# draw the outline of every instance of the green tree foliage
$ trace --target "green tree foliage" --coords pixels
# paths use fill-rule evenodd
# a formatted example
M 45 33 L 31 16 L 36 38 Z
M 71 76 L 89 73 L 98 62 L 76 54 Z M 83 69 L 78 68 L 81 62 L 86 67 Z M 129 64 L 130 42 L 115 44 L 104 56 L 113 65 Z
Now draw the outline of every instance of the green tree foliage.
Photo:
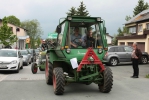
M 113 37 L 112 43 L 113 45 L 117 45 L 118 41 L 117 38 L 117 34 L 114 34 L 114 39 Z
M 130 14 L 129 16 L 126 16 L 125 19 L 127 21 L 129 21 L 131 18 Z
M 77 12 L 75 8 L 76 7 L 70 7 L 72 8 L 68 11 L 70 12 L 65 13 L 70 16 L 78 14 L 77 13 Z
M 11 28 L 7 26 L 8 22 L 6 17 L 5 16 L 2 20 L 3 27 L 2 25 L 0 28 L 0 44 L 2 44 L 6 46 L 11 45 L 15 42 L 17 41 L 17 39 L 16 35 L 14 35 Z
M 43 32 L 39 22 L 37 22 L 39 21 L 35 19 L 33 20 L 28 20 L 21 22 L 21 27 L 22 27 L 27 30 L 27 34 L 29 35 L 31 42 L 31 48 L 35 48 L 35 43 L 37 38 L 38 40 L 39 36 L 40 38 Z
M 82 2 L 84 1 L 82 1 L 79 7 L 78 9 L 77 7 L 77 15 L 82 16 L 88 16 L 89 14 L 87 10 L 86 11 L 86 7 L 84 3 Z
M 12 15 L 7 17 L 8 23 L 10 23 L 17 26 L 20 26 L 21 24 L 20 20 L 16 17 Z
M 71 7 L 71 9 L 65 14 L 70 15 L 84 16 L 88 16 L 89 14 L 87 10 L 86 11 L 86 7 L 84 3 L 83 4 L 83 0 L 80 5 L 77 9 L 77 11 L 75 7 Z
M 36 41 L 37 45 L 37 47 L 39 47 L 41 43 L 41 39 L 38 37 Z
M 148 9 L 149 7 L 148 3 L 146 2 L 145 4 L 144 0 L 139 0 L 138 3 L 134 9 L 133 13 L 135 14 L 132 16 L 135 16 L 144 10 Z

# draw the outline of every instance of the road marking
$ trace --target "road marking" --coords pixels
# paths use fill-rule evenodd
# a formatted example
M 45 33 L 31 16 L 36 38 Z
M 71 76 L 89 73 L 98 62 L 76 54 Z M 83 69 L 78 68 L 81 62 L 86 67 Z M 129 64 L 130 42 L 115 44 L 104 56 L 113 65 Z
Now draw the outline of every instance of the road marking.
M 0 82 L 4 80 L 8 75 L 0 75 Z

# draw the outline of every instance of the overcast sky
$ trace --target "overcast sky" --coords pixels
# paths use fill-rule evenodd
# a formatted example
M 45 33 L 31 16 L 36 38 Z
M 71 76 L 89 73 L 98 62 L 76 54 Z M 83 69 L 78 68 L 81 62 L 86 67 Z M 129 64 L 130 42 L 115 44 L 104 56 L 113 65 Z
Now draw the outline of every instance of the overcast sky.
M 0 18 L 4 18 L 2 17 L 7 16 L 13 15 L 20 19 L 20 21 L 36 19 L 38 20 L 41 26 L 43 31 L 44 31 L 44 36 L 43 34 L 42 38 L 46 38 L 48 35 L 48 33 L 53 32 L 58 24 L 59 18 L 64 17 L 66 17 L 66 12 L 73 6 L 77 8 L 79 7 L 80 3 L 80 1 L 83 1 L 86 6 L 87 10 L 88 10 L 90 15 L 94 17 L 101 17 L 106 21 L 107 33 L 108 33 L 113 36 L 117 31 L 118 27 L 122 27 L 125 22 L 125 16 L 128 15 L 133 15 L 133 11 L 134 7 L 138 4 L 138 0 L 1 0 L 0 5 Z M 149 3 L 149 0 L 144 0 L 144 1 Z

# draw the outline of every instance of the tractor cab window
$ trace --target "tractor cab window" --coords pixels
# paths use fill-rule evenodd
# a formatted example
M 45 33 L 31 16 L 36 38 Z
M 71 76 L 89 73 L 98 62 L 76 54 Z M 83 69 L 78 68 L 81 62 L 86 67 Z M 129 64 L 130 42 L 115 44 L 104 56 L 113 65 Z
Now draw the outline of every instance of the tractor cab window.
M 64 22 L 61 26 L 61 32 L 58 36 L 58 45 L 61 46 L 62 44 L 63 35 L 65 26 L 65 24 Z
M 69 26 L 69 30 L 67 34 L 66 44 L 65 45 L 69 46 L 69 47 L 74 49 L 77 48 L 86 48 L 90 47 L 94 48 L 98 48 L 99 46 L 102 47 L 102 40 L 99 28 L 99 25 L 96 23 L 82 23 L 70 22 Z

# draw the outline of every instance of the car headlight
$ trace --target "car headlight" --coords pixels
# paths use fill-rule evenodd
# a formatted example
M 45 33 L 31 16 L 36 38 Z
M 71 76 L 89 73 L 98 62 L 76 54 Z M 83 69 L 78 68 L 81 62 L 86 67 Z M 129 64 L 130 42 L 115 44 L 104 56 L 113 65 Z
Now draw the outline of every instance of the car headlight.
M 98 50 L 99 51 L 97 52 L 101 54 L 103 50 L 101 49 L 103 48 L 99 48 Z
M 10 63 L 12 64 L 16 64 L 17 62 L 17 60 L 15 60 Z

